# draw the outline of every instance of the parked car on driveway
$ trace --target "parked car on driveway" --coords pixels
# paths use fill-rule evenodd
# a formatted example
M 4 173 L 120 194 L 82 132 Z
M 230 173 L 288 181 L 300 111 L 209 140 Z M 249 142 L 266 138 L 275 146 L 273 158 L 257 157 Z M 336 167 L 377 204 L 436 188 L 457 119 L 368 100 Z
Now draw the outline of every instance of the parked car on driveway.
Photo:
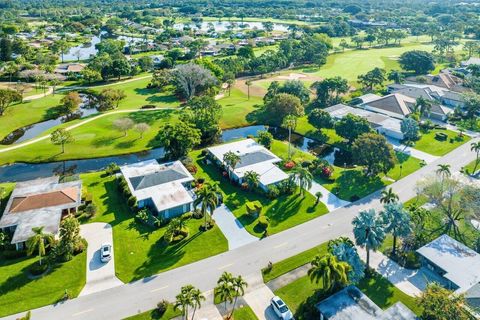
M 105 263 L 111 260 L 112 254 L 112 245 L 108 243 L 104 243 L 106 244 L 102 244 L 100 251 L 100 260 Z
M 289 308 L 288 307 L 283 301 L 280 297 L 276 296 L 271 299 L 271 304 L 272 308 L 277 316 L 281 319 L 284 320 L 294 320 L 293 315 Z

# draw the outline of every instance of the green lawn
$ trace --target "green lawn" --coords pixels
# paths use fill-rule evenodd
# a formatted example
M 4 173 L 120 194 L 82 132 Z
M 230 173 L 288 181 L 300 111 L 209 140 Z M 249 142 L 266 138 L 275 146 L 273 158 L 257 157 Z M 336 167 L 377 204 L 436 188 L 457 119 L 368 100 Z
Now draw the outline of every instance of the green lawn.
M 297 119 L 297 127 L 295 128 L 295 132 L 307 137 L 314 139 L 318 138 L 319 134 L 317 129 L 312 125 L 308 122 L 308 118 L 305 116 Z M 328 143 L 333 145 L 339 142 L 343 141 L 343 138 L 337 135 L 334 129 L 322 129 L 321 132 L 326 135 L 328 138 L 327 144 Z
M 29 279 L 28 272 L 29 267 L 38 260 L 35 258 L 24 258 L 12 260 L 7 260 L 0 256 L 0 317 L 28 310 L 55 303 L 62 298 L 66 289 L 74 297 L 78 296 L 86 281 L 86 252 L 85 252 L 74 257 L 71 261 L 58 265 L 43 277 L 34 280 Z
M 327 253 L 327 249 L 328 243 L 324 243 L 315 247 L 296 255 L 273 264 L 271 271 L 268 271 L 268 269 L 262 269 L 262 274 L 264 282 L 266 283 L 278 277 L 295 269 L 311 262 L 316 255 L 323 255 Z
M 218 100 L 218 102 L 223 108 L 223 114 L 221 119 L 220 124 L 222 128 L 232 128 L 246 126 L 251 124 L 255 121 L 249 120 L 251 121 L 247 120 L 250 113 L 255 110 L 255 105 L 263 105 L 263 98 L 251 95 L 250 99 L 248 99 L 248 96 L 238 89 L 232 89 L 230 95 L 226 91 L 225 97 Z
M 154 229 L 140 224 L 135 221 L 123 197 L 118 193 L 115 178 L 111 177 L 104 177 L 102 172 L 81 175 L 84 185 L 93 196 L 93 200 L 98 208 L 98 213 L 92 221 L 107 222 L 113 226 L 113 236 L 114 240 L 116 273 L 119 279 L 124 282 L 128 282 L 175 268 L 224 252 L 228 250 L 228 242 L 217 226 L 205 233 L 198 230 L 204 220 L 189 219 L 187 223 L 190 233 L 188 238 L 176 244 L 166 245 L 162 238 L 166 228 Z
M 404 304 L 417 314 L 421 313 L 414 298 L 407 295 L 398 289 L 386 279 L 379 275 L 375 275 L 370 278 L 363 280 L 356 286 L 381 308 L 385 309 L 399 301 Z M 321 282 L 317 284 L 311 282 L 308 276 L 304 276 L 285 286 L 273 292 L 282 298 L 294 313 L 303 309 L 306 304 L 315 304 L 328 297 L 323 291 Z M 295 317 L 299 319 L 303 319 L 300 312 Z
M 97 119 L 89 123 L 78 127 L 70 131 L 75 141 L 65 146 L 65 153 L 61 153 L 61 146 L 53 145 L 49 138 L 24 147 L 7 152 L 0 153 L 0 164 L 19 162 L 36 162 L 55 161 L 69 159 L 79 159 L 131 153 L 158 147 L 159 145 L 155 138 L 158 133 L 159 128 L 167 122 L 172 122 L 177 120 L 176 111 L 170 110 L 159 110 L 155 111 L 138 112 L 114 114 L 108 115 Z M 123 132 L 119 132 L 113 125 L 114 121 L 120 118 L 130 118 L 136 123 L 147 122 L 150 126 L 150 130 L 140 138 L 140 134 L 131 129 L 125 137 Z M 65 126 L 68 124 L 64 124 L 60 126 Z
M 124 319 L 125 320 L 168 320 L 181 316 L 181 312 L 177 310 L 174 310 L 173 306 L 169 305 L 165 313 L 161 316 L 157 313 L 156 309 L 152 310 L 129 317 Z
M 480 163 L 477 163 L 477 160 L 475 160 L 473 161 L 464 167 L 465 171 L 466 169 L 465 173 L 469 174 L 473 174 L 478 172 L 480 168 Z M 474 170 L 475 168 L 476 172 L 474 172 Z
M 233 319 L 236 320 L 258 320 L 257 316 L 255 314 L 251 308 L 247 305 L 245 305 L 235 310 L 233 315 Z
M 212 181 L 219 182 L 219 186 L 226 196 L 224 200 L 226 205 L 231 209 L 233 213 L 245 227 L 248 232 L 258 237 L 263 236 L 263 231 L 257 224 L 257 219 L 247 214 L 245 202 L 259 200 L 263 207 L 262 211 L 268 218 L 270 223 L 268 229 L 269 234 L 277 233 L 322 215 L 329 211 L 322 202 L 315 206 L 315 197 L 306 192 L 304 197 L 300 196 L 298 192 L 290 196 L 281 196 L 272 200 L 253 192 L 244 191 L 239 187 L 232 185 L 227 178 L 223 177 L 219 168 L 213 164 L 208 165 L 204 163 L 200 151 L 192 151 L 191 156 L 196 163 L 198 170 L 196 177 L 202 177 Z M 286 155 L 287 145 L 282 142 L 276 141 L 273 146 L 273 151 L 280 157 Z M 299 157 L 307 157 L 298 150 L 294 153 Z
M 448 130 L 433 129 L 427 133 L 423 133 L 420 139 L 415 143 L 414 148 L 436 156 L 442 156 L 450 152 L 461 145 L 467 142 L 471 139 L 469 136 L 463 135 L 462 137 L 456 132 Z M 448 135 L 447 141 L 440 141 L 435 138 L 435 134 L 439 132 L 444 133 Z

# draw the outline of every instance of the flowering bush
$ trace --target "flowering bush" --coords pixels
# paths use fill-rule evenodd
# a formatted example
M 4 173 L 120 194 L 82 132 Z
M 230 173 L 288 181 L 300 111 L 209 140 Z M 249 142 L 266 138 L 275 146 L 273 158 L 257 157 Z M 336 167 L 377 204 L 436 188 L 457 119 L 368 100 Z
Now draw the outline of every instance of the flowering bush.
M 294 168 L 295 167 L 295 163 L 293 161 L 290 161 L 286 162 L 284 166 L 286 168 L 284 169 L 290 170 Z
M 186 168 L 190 173 L 194 175 L 195 174 L 197 173 L 198 169 L 196 165 L 190 164 L 191 165 L 187 165 Z
M 328 166 L 326 166 L 322 168 L 322 175 L 326 178 L 330 178 L 333 172 L 333 170 Z

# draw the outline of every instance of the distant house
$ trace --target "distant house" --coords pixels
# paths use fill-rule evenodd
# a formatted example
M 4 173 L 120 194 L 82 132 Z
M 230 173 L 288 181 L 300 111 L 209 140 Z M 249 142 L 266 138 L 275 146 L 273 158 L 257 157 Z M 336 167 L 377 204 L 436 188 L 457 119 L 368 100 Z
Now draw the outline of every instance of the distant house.
M 58 235 L 61 219 L 68 214 L 76 212 L 81 203 L 81 196 L 82 184 L 79 180 L 71 182 L 59 183 L 59 177 L 51 177 L 42 179 L 27 181 L 17 183 L 7 204 L 3 214 L 0 220 L 0 229 L 4 232 L 10 234 L 12 237 L 11 243 L 15 245 L 18 250 L 24 249 L 26 241 L 34 234 L 31 228 L 40 227 L 44 227 L 44 232 Z
M 406 83 L 413 83 L 420 84 L 433 85 L 447 89 L 452 91 L 461 92 L 465 92 L 467 89 L 463 85 L 463 80 L 456 76 L 445 70 L 442 70 L 439 74 L 435 75 L 426 75 L 421 77 L 425 80 L 424 84 L 419 82 L 419 77 L 406 77 Z
M 243 178 L 246 172 L 253 171 L 259 174 L 260 178 L 260 187 L 267 192 L 269 185 L 274 185 L 289 178 L 289 175 L 275 165 L 277 163 L 281 162 L 281 159 L 271 152 L 256 142 L 252 139 L 246 139 L 244 140 L 238 141 L 225 144 L 208 148 L 209 156 L 219 165 L 224 165 L 224 155 L 229 152 L 232 152 L 236 154 L 240 157 L 240 161 L 236 166 L 234 170 L 228 169 L 230 172 L 234 180 L 240 183 L 244 182 Z
M 187 212 L 193 209 L 194 194 L 190 189 L 190 183 L 195 180 L 180 161 L 159 164 L 155 159 L 124 166 L 120 168 L 131 192 L 137 199 L 139 208 L 148 207 L 157 215 L 167 219 L 173 218 Z
M 320 320 L 405 320 L 415 320 L 417 318 L 413 312 L 400 302 L 396 303 L 385 310 L 383 310 L 379 307 L 367 296 L 356 287 L 351 285 L 325 299 L 316 305 L 317 308 L 320 314 Z
M 339 120 L 346 116 L 347 114 L 351 114 L 359 116 L 366 119 L 374 130 L 378 133 L 399 140 L 403 140 L 404 136 L 401 130 L 401 120 L 396 119 L 385 115 L 362 109 L 349 106 L 343 104 L 339 104 L 323 109 L 329 113 L 334 119 Z
M 470 57 L 468 60 L 460 62 L 462 67 L 467 67 L 471 65 L 480 65 L 480 58 L 478 57 Z
M 86 66 L 85 64 L 79 63 L 65 63 L 63 64 L 59 64 L 55 70 L 55 73 L 64 75 L 69 74 L 77 74 L 81 73 Z
M 404 84 L 392 84 L 387 87 L 387 91 L 390 93 L 399 93 L 418 100 L 419 96 L 430 101 L 435 105 L 434 108 L 442 107 L 444 106 L 452 108 L 459 107 L 464 108 L 464 99 L 461 93 L 444 88 L 433 85 L 420 84 L 416 83 L 408 83 Z M 432 108 L 432 112 L 436 111 L 439 116 L 443 112 Z M 444 112 L 449 112 L 449 111 L 444 109 Z

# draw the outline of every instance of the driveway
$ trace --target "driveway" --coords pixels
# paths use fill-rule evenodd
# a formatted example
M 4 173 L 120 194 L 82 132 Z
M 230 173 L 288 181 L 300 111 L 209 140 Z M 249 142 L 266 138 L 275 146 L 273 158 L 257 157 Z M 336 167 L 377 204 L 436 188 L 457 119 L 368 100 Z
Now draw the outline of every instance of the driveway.
M 226 206 L 223 204 L 214 211 L 213 217 L 216 223 L 219 227 L 227 239 L 228 240 L 229 250 L 232 250 L 250 243 L 258 241 L 259 239 L 248 232 L 240 222 Z
M 278 320 L 278 318 L 270 305 L 270 301 L 274 294 L 265 284 L 262 283 L 249 292 L 245 294 L 244 298 L 247 303 L 257 316 L 259 320 Z
M 116 277 L 115 272 L 113 250 L 112 251 L 112 259 L 106 263 L 102 263 L 100 260 L 100 248 L 103 243 L 109 243 L 113 245 L 113 238 L 111 225 L 104 223 L 89 223 L 81 226 L 80 235 L 88 241 L 87 258 L 87 265 L 86 284 L 80 294 L 82 296 L 112 288 L 124 284 Z
M 350 204 L 350 202 L 340 199 L 327 189 L 318 183 L 314 181 L 312 181 L 312 186 L 308 191 L 315 197 L 317 192 L 321 192 L 322 193 L 322 197 L 320 198 L 321 202 L 325 204 L 329 211 L 333 211 L 339 208 L 346 206 Z

